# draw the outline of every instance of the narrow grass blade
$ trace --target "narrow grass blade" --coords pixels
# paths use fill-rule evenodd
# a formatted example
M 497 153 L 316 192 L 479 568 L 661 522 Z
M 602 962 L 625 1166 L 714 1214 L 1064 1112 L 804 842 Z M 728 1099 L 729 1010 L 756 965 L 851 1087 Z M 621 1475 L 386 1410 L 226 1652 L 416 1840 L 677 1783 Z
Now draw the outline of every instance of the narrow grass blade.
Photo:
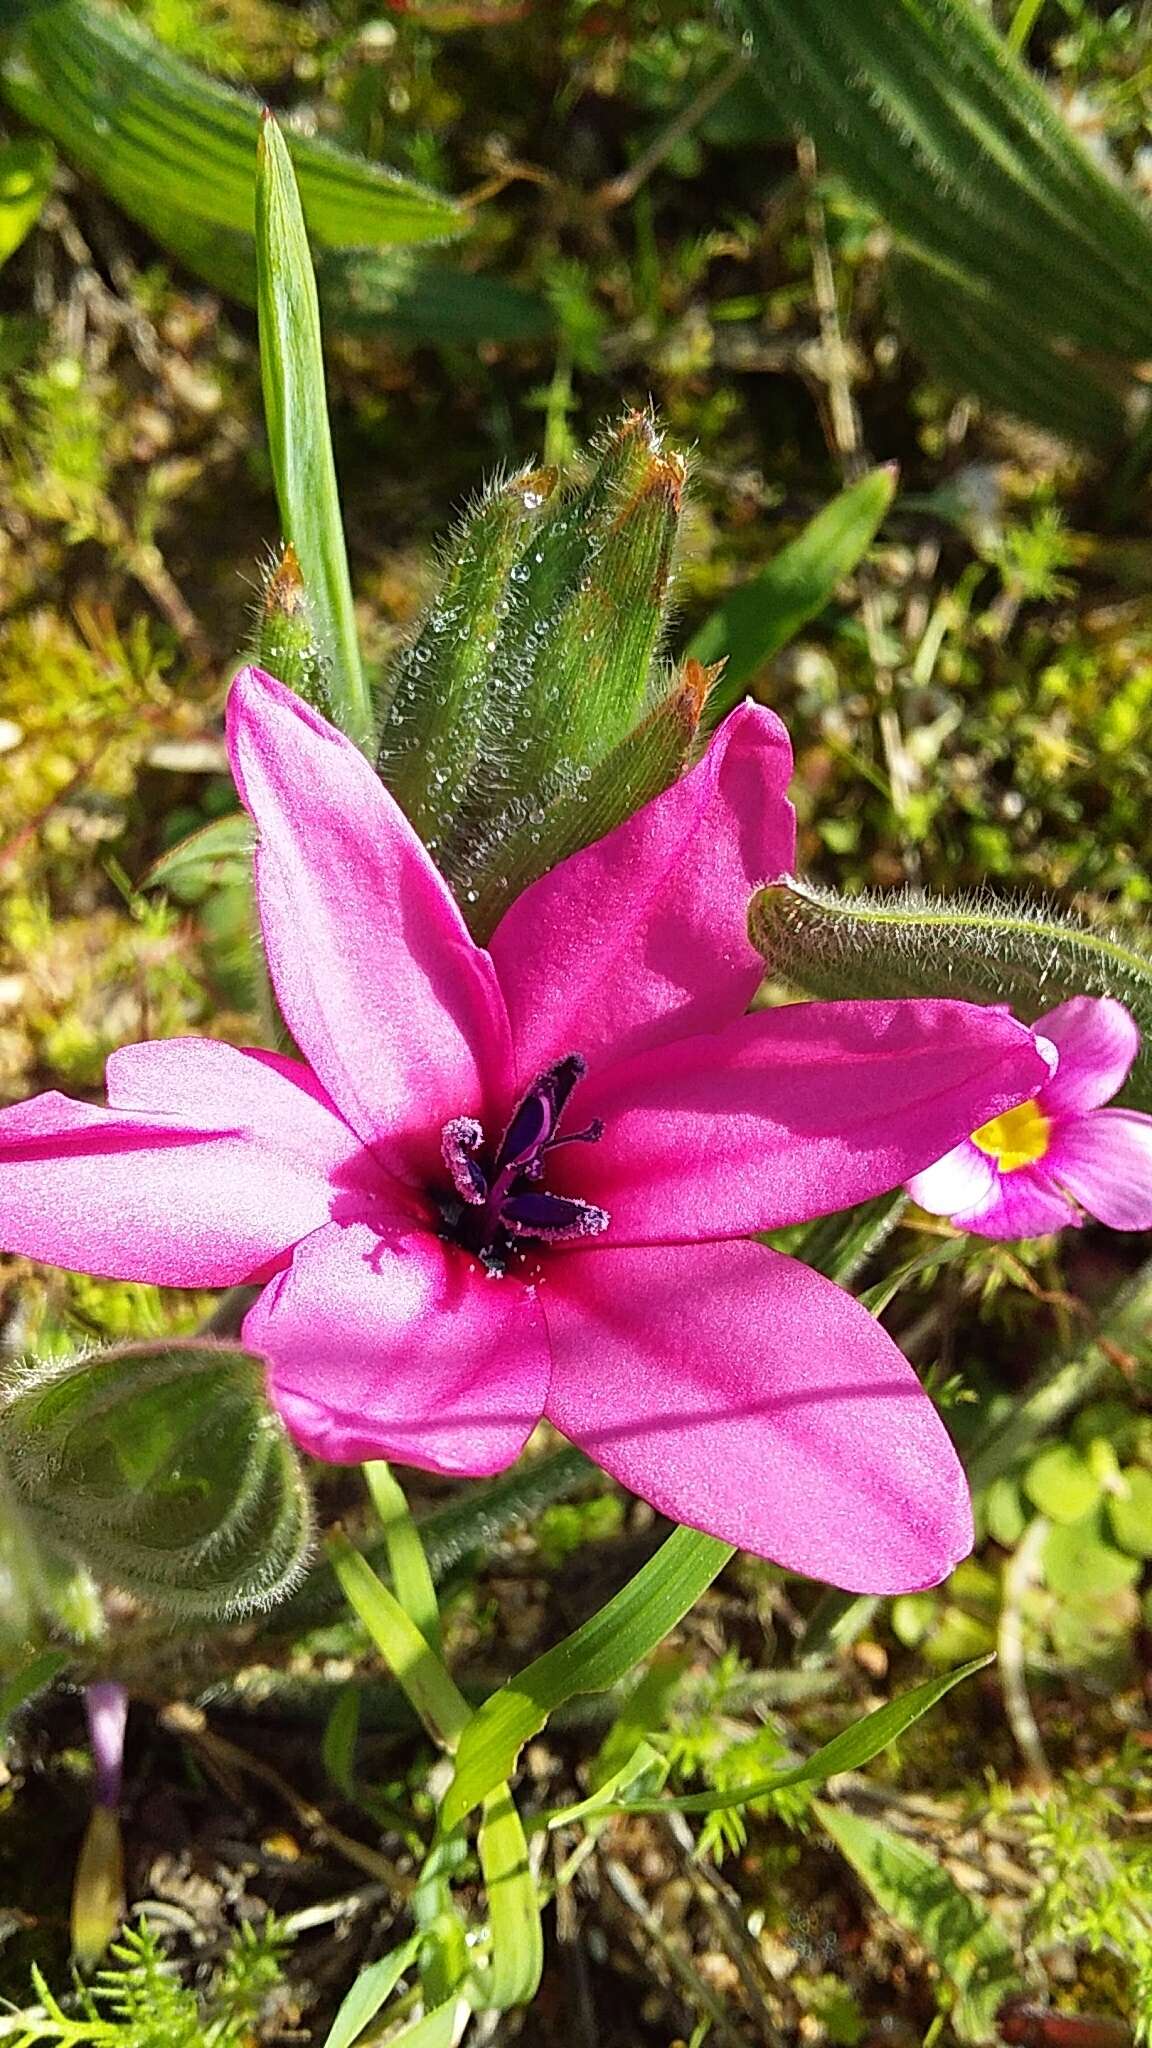
M 358 1975 L 342 2002 L 323 2044 L 323 2048 L 351 2048 L 381 2009 L 401 1978 L 414 1962 L 421 1942 L 416 1936 L 388 1955 L 371 1964 Z
M 733 1555 L 732 1547 L 696 1531 L 679 1527 L 624 1589 L 577 1631 L 524 1670 L 484 1704 L 464 1732 L 458 1749 L 456 1778 L 445 1796 L 442 1825 L 452 1829 L 490 1792 L 510 1776 L 522 1745 L 543 1727 L 554 1710 L 575 1695 L 608 1689 L 645 1657 L 684 1616 Z
M 708 703 L 709 722 L 720 718 L 740 700 L 754 674 L 827 606 L 839 582 L 855 568 L 868 549 L 892 502 L 898 478 L 894 466 L 877 468 L 847 488 L 813 518 L 798 537 L 782 549 L 761 573 L 731 593 L 700 627 L 689 645 L 688 655 L 703 664 L 725 660 L 724 672 Z
M 375 1510 L 382 1526 L 393 1584 L 400 1603 L 436 1655 L 440 1653 L 440 1619 L 435 1587 L 419 1531 L 412 1517 L 406 1495 L 386 1462 L 370 1461 L 363 1468 Z
M 841 1772 L 859 1769 L 891 1744 L 951 1690 L 993 1661 L 987 1654 L 932 1679 L 865 1716 L 812 1754 L 804 1763 L 766 1776 L 748 1785 L 719 1792 L 686 1795 L 682 1797 L 623 1800 L 597 1810 L 633 1813 L 657 1813 L 673 1811 L 689 1814 L 706 1814 L 736 1807 L 792 1787 L 821 1784 Z M 549 1818 L 549 1825 L 558 1825 L 580 1809 L 570 1809 Z
M 477 2003 L 500 2010 L 529 2003 L 538 1989 L 543 1967 L 543 1942 L 537 1886 L 530 1864 L 523 1825 L 506 1784 L 486 1798 L 476 1846 L 487 1892 L 492 1954 L 488 1968 L 477 1981 Z
M 294 548 L 324 654 L 331 666 L 326 683 L 335 721 L 366 750 L 374 737 L 371 701 L 362 673 L 327 410 L 318 300 L 306 232 L 291 160 L 276 123 L 268 116 L 261 131 L 256 194 L 256 234 L 260 355 L 266 422 L 285 540 Z
M 472 1712 L 451 1677 L 394 1594 L 380 1580 L 342 1532 L 335 1532 L 328 1540 L 329 1555 L 344 1592 L 433 1739 L 450 1751 L 457 1747 Z

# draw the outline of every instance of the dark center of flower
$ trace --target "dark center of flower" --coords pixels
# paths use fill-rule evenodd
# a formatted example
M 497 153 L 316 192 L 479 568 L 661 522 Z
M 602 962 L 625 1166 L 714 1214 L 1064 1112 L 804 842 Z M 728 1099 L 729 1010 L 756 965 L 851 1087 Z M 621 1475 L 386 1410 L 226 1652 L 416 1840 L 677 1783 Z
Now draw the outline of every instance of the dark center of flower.
M 442 1153 L 453 1190 L 437 1195 L 442 1221 L 442 1235 L 474 1255 L 492 1274 L 503 1274 L 525 1240 L 552 1244 L 600 1234 L 610 1223 L 606 1211 L 579 1199 L 550 1192 L 544 1185 L 548 1155 L 566 1144 L 597 1142 L 604 1130 L 598 1118 L 583 1130 L 556 1135 L 571 1094 L 587 1070 L 583 1057 L 571 1053 L 537 1077 L 514 1111 L 497 1149 L 489 1148 L 481 1124 L 472 1117 L 456 1117 L 442 1128 Z

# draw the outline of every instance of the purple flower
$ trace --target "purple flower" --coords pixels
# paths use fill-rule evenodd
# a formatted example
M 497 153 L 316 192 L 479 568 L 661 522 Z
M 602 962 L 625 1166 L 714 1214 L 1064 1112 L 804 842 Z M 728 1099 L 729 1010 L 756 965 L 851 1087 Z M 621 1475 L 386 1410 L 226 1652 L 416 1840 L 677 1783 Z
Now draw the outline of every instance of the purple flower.
M 807 1004 L 745 1014 L 764 970 L 746 932 L 749 896 L 792 862 L 791 753 L 778 720 L 752 704 L 730 716 L 695 769 L 616 830 L 527 888 L 481 950 L 421 843 L 358 749 L 274 680 L 248 669 L 231 690 L 228 737 L 237 785 L 259 831 L 255 878 L 270 973 L 302 1060 L 192 1038 L 124 1048 L 107 1062 L 108 1109 L 45 1094 L 0 1115 L 0 1243 L 61 1265 L 182 1287 L 268 1281 L 245 1324 L 245 1341 L 268 1357 L 271 1398 L 302 1445 L 331 1462 L 387 1457 L 446 1474 L 490 1474 L 513 1461 L 542 1415 L 664 1514 L 851 1590 L 892 1591 L 934 1584 L 970 1546 L 966 1482 L 944 1428 L 906 1361 L 861 1304 L 800 1264 L 750 1240 L 758 1233 L 832 1212 L 889 1189 L 1037 1087 L 1046 1068 L 1030 1033 L 1004 1013 L 949 1001 Z
M 924 1209 L 946 1216 L 963 1229 L 992 1238 L 1027 1238 L 1083 1223 L 1085 1215 L 1124 1231 L 1152 1228 L 1152 1117 L 1139 1112 L 1104 1107 L 1124 1084 L 1139 1048 L 1139 1031 L 1127 1008 L 1112 998 L 1075 997 L 1040 1018 L 1035 1027 L 1037 1042 L 1051 1063 L 1048 1077 L 1032 1098 L 985 1123 L 933 1165 L 909 1180 L 908 1191 Z

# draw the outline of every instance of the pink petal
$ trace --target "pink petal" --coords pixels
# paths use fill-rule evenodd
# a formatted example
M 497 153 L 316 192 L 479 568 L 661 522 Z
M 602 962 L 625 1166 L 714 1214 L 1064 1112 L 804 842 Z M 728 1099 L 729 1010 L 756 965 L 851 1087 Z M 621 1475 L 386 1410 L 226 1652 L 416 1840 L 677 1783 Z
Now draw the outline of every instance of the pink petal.
M 958 1228 L 993 1239 L 1031 1239 L 1081 1223 L 1078 1212 L 1047 1172 L 1052 1156 L 1050 1152 L 1042 1165 L 1023 1166 L 1007 1172 L 994 1172 L 992 1190 L 969 1209 L 953 1212 L 951 1220 Z
M 853 1591 L 889 1593 L 935 1585 L 972 1545 L 971 1519 L 964 1475 L 946 1432 L 906 1360 L 858 1302 L 797 1262 L 744 1242 L 568 1254 L 553 1261 L 539 1291 L 553 1344 L 554 1368 L 547 1413 L 559 1428 L 615 1477 L 667 1515 L 805 1574 Z
M 1090 1215 L 1113 1228 L 1124 1230 L 1152 1229 L 1152 1117 L 1135 1111 L 1099 1109 L 1073 1122 L 1057 1125 L 1045 1164 L 1053 1176 Z
M 1128 1009 L 1116 999 L 1081 996 L 1068 1000 L 1038 1020 L 1035 1028 L 1054 1044 L 1060 1057 L 1057 1069 L 1040 1094 L 1041 1105 L 1050 1114 L 1087 1111 L 1111 1100 L 1126 1079 L 1140 1047 L 1140 1032 Z
M 792 1005 L 743 1018 L 713 1037 L 664 1046 L 584 1082 L 579 1097 L 580 1118 L 601 1117 L 605 1134 L 596 1146 L 567 1148 L 551 1155 L 549 1184 L 603 1206 L 610 1214 L 610 1232 L 597 1243 L 645 1243 L 735 1236 L 821 1216 L 892 1188 L 940 1156 L 978 1125 L 1029 1095 L 1047 1071 L 1028 1030 L 1003 1012 L 950 1001 L 898 1001 Z
M 566 860 L 525 891 L 507 912 L 490 943 L 512 1024 L 519 1085 L 525 1086 L 552 1061 L 570 1052 L 621 1058 L 693 1032 L 708 1031 L 742 1013 L 763 976 L 763 963 L 747 939 L 747 903 L 756 887 L 791 866 L 795 824 L 785 794 L 792 767 L 787 737 L 773 714 L 748 704 L 723 723 L 703 760 L 686 776 L 600 841 Z
M 247 1279 L 328 1218 L 342 1191 L 326 1178 L 326 1166 L 268 1143 L 266 1131 L 245 1129 L 245 1098 L 237 1099 L 228 1129 L 205 1128 L 191 1114 L 170 1116 L 97 1108 L 50 1092 L 0 1112 L 0 1243 L 5 1249 L 69 1269 L 170 1286 L 223 1286 Z
M 130 1045 L 112 1053 L 106 1065 L 105 1080 L 109 1107 L 139 1115 L 174 1115 L 200 1127 L 225 1130 L 242 1127 L 246 1134 L 275 1151 L 305 1161 L 316 1175 L 369 1185 L 381 1178 L 381 1170 L 303 1062 L 260 1049 L 238 1049 L 219 1041 L 188 1037 Z
M 544 1326 L 532 1291 L 515 1278 L 492 1279 L 467 1255 L 398 1218 L 390 1228 L 330 1225 L 298 1247 L 288 1270 L 273 1281 L 245 1320 L 244 1341 L 270 1358 L 270 1394 L 290 1430 L 311 1454 L 335 1464 L 383 1457 L 448 1475 L 485 1475 L 500 1470 L 517 1456 L 542 1413 L 550 1365 Z
M 960 1213 L 979 1213 L 981 1208 L 997 1201 L 999 1177 L 990 1156 L 966 1139 L 933 1164 L 910 1178 L 906 1189 L 911 1198 L 931 1214 L 950 1217 Z
M 393 1158 L 397 1144 L 414 1174 L 424 1173 L 438 1156 L 440 1128 L 451 1116 L 484 1111 L 485 1085 L 498 1086 L 507 1068 L 507 1024 L 491 961 L 472 941 L 457 906 L 413 830 L 357 748 L 278 683 L 254 668 L 238 675 L 228 705 L 229 748 L 238 789 L 260 832 L 255 864 L 261 921 L 272 976 L 288 1027 L 321 1082 L 366 1143 L 386 1140 Z

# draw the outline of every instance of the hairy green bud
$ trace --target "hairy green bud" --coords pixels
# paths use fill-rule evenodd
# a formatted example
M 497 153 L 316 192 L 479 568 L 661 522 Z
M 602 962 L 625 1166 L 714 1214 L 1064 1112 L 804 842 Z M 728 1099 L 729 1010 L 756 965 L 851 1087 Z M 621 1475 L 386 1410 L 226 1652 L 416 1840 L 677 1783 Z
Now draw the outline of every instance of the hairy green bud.
M 1121 1099 L 1131 1106 L 1152 1110 L 1152 946 L 1146 933 L 1097 928 L 1048 907 L 987 896 L 933 899 L 914 891 L 844 898 L 783 878 L 760 892 L 751 905 L 749 933 L 773 972 L 812 995 L 826 998 L 935 996 L 1008 1006 L 1027 1023 L 1074 995 L 1112 996 L 1126 1004 L 1142 1031 L 1143 1047 Z
M 84 1564 L 98 1581 L 136 1595 L 172 1617 L 219 1619 L 271 1604 L 299 1580 L 311 1543 L 311 1504 L 296 1452 L 264 1394 L 262 1361 L 238 1347 L 199 1339 L 120 1346 L 77 1362 L 18 1368 L 10 1378 L 0 1416 L 0 1451 L 21 1511 L 31 1530 L 58 1551 Z

